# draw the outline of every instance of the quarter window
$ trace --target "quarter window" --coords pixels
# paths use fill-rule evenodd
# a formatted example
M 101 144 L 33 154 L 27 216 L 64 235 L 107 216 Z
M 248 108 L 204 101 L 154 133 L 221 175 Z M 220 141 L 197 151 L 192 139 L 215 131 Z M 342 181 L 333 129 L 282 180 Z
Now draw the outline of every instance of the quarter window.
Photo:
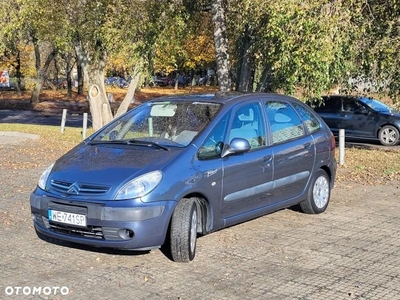
M 289 104 L 281 102 L 270 101 L 266 103 L 272 137 L 273 144 L 281 143 L 290 140 L 306 135 L 305 134 L 301 119 L 299 117 L 294 110 Z
M 313 133 L 317 131 L 321 128 L 321 125 L 317 118 L 311 112 L 300 105 L 294 103 L 293 105 L 300 116 L 309 133 Z

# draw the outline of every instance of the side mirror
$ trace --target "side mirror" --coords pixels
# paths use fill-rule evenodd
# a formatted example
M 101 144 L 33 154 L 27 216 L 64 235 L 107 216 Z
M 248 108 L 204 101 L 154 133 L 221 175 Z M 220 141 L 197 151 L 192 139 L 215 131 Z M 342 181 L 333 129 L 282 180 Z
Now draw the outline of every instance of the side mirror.
M 221 156 L 224 157 L 233 154 L 239 154 L 247 152 L 251 149 L 249 142 L 245 139 L 243 138 L 234 138 L 228 146 L 224 148 Z
M 359 108 L 358 107 L 355 111 L 356 114 L 365 114 L 365 115 L 369 114 L 369 110 L 367 108 L 363 107 Z

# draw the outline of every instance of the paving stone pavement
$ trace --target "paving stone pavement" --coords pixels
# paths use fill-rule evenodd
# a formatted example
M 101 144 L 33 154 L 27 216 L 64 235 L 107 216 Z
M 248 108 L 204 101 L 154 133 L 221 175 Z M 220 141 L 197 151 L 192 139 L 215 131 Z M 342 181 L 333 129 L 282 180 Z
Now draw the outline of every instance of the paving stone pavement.
M 399 235 L 400 213 L 400 183 L 396 181 L 384 186 L 343 185 L 335 187 L 327 212 L 319 215 L 306 215 L 293 210 L 287 209 L 235 226 L 199 238 L 196 258 L 193 262 L 185 264 L 171 262 L 161 250 L 139 253 L 105 250 L 73 246 L 66 243 L 53 243 L 39 239 L 35 234 L 30 216 L 29 196 L 44 168 L 6 169 L 0 168 L 0 299 L 213 299 L 284 299 L 311 300 L 372 299 L 387 300 L 400 299 L 400 240 Z

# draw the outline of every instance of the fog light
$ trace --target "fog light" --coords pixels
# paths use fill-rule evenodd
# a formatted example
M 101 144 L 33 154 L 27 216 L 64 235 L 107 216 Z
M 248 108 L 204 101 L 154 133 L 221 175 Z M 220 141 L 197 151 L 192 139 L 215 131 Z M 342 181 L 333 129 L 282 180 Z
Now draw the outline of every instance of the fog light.
M 134 232 L 132 230 L 128 229 L 120 229 L 118 232 L 119 237 L 122 239 L 130 239 L 134 237 Z
M 31 215 L 32 221 L 36 222 L 34 221 L 36 221 L 36 217 L 35 214 L 32 213 Z

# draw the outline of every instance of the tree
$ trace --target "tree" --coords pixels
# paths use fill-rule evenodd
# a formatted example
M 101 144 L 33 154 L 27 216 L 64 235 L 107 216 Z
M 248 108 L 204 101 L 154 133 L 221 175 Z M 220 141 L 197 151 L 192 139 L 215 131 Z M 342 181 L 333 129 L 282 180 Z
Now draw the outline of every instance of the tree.
M 226 92 L 231 90 L 230 65 L 229 55 L 228 50 L 229 45 L 228 42 L 228 36 L 226 26 L 226 22 L 225 9 L 223 5 L 224 0 L 212 0 L 211 7 L 212 19 L 214 30 L 213 32 L 216 56 L 217 72 L 218 81 L 219 85 L 219 90 L 222 92 Z
M 282 91 L 293 94 L 300 88 L 305 97 L 316 97 L 344 79 L 354 67 L 353 55 L 355 50 L 352 32 L 355 32 L 356 26 L 352 21 L 353 15 L 356 11 L 349 1 L 328 1 L 312 0 L 299 2 L 294 0 L 279 2 L 267 0 L 249 1 L 241 1 L 231 2 L 228 12 L 228 19 L 236 21 L 229 23 L 229 32 L 234 34 L 238 51 L 234 52 L 238 79 L 236 86 L 237 90 Z
M 27 39 L 34 46 L 36 75 L 34 88 L 31 95 L 31 104 L 35 104 L 39 102 L 39 96 L 44 82 L 47 78 L 47 72 L 50 64 L 63 46 L 65 27 L 60 16 L 60 12 L 54 8 L 53 2 L 46 0 L 28 0 L 24 1 L 19 1 L 20 4 L 19 11 L 20 30 L 25 34 Z M 42 61 L 43 56 L 45 56 L 44 63 Z
M 365 1 L 343 0 L 290 0 L 284 1 L 262 0 L 145 0 L 62 0 L 56 3 L 46 0 L 3 0 L 0 16 L 6 21 L 0 32 L 0 52 L 3 58 L 14 63 L 17 76 L 22 77 L 21 64 L 21 52 L 27 43 L 35 50 L 35 63 L 37 71 L 35 88 L 32 94 L 32 103 L 39 101 L 40 89 L 47 75 L 47 69 L 56 54 L 73 63 L 71 55 L 76 57 L 78 71 L 83 72 L 88 91 L 94 130 L 98 129 L 114 117 L 106 93 L 104 78 L 106 68 L 120 69 L 122 73 L 132 78 L 127 94 L 116 115 L 123 113 L 134 99 L 135 91 L 142 81 L 158 70 L 173 71 L 202 67 L 215 61 L 220 91 L 229 91 L 231 87 L 231 77 L 235 74 L 236 91 L 269 91 L 295 94 L 300 90 L 304 97 L 317 97 L 337 84 L 344 88 L 353 88 L 348 84 L 350 77 L 372 82 L 373 87 L 390 92 L 393 97 L 399 97 L 400 78 L 398 50 L 400 46 L 400 8 L 399 0 L 373 0 Z
M 156 73 L 161 72 L 169 74 L 174 72 L 175 76 L 175 89 L 178 89 L 178 78 L 179 74 L 183 69 L 188 58 L 188 53 L 184 47 L 186 39 L 189 33 L 187 26 L 188 16 L 185 11 L 179 0 L 165 7 L 162 14 L 163 25 L 159 27 L 159 31 L 156 35 L 156 45 L 154 61 L 154 70 Z
M 359 68 L 352 75 L 361 81 L 369 83 L 369 88 L 365 92 L 377 91 L 389 94 L 395 102 L 400 102 L 400 73 L 399 69 L 400 61 L 400 55 L 398 50 L 400 49 L 400 0 L 371 0 L 364 3 L 359 9 L 360 13 L 354 21 L 359 27 L 359 47 L 355 57 Z
M 158 35 L 156 46 L 154 62 L 154 72 L 171 73 L 173 71 L 178 78 L 179 72 L 191 73 L 193 79 L 196 72 L 207 67 L 215 63 L 215 50 L 212 35 L 212 28 L 210 20 L 210 13 L 201 10 L 193 11 L 191 6 L 183 6 L 179 4 L 170 8 L 169 13 L 164 15 L 162 31 Z M 175 88 L 177 89 L 179 80 L 175 80 Z
M 47 80 L 48 70 L 52 61 L 60 51 L 65 51 L 67 47 L 66 38 L 68 29 L 65 25 L 62 7 L 49 0 L 15 0 L 17 1 L 4 0 L 1 5 L 2 9 L 0 14 L 5 25 L 0 29 L 0 38 L 4 43 L 5 51 L 7 56 L 16 58 L 14 64 L 18 81 L 17 87 L 20 91 L 22 73 L 20 64 L 22 55 L 21 50 L 26 48 L 27 43 L 32 45 L 34 53 L 34 64 L 36 72 L 35 82 L 31 96 L 31 104 L 35 104 L 39 102 L 39 97 L 43 84 Z
M 2 4 L 2 10 L 0 10 L 0 18 L 3 22 L 4 25 L 0 28 L 0 59 L 6 67 L 7 69 L 12 66 L 14 66 L 16 73 L 18 79 L 17 84 L 18 93 L 21 94 L 21 59 L 19 46 L 21 41 L 21 37 L 17 29 L 13 24 L 17 18 L 16 13 L 18 9 L 18 5 L 14 2 L 10 1 L 5 1 Z
M 104 82 L 104 74 L 109 57 L 116 57 L 120 56 L 126 58 L 124 68 L 130 72 L 133 79 L 130 84 L 127 94 L 117 113 L 118 115 L 125 111 L 134 98 L 134 94 L 142 73 L 146 69 L 148 53 L 153 49 L 154 36 L 160 32 L 155 29 L 159 23 L 158 18 L 167 2 L 152 0 L 145 1 L 137 0 L 102 0 L 92 1 L 78 0 L 70 1 L 64 0 L 63 5 L 65 9 L 70 31 L 70 39 L 76 51 L 78 64 L 82 68 L 87 85 L 90 107 L 94 129 L 97 129 L 109 122 L 114 117 L 106 94 Z M 135 8 L 135 13 L 132 13 L 132 8 Z

